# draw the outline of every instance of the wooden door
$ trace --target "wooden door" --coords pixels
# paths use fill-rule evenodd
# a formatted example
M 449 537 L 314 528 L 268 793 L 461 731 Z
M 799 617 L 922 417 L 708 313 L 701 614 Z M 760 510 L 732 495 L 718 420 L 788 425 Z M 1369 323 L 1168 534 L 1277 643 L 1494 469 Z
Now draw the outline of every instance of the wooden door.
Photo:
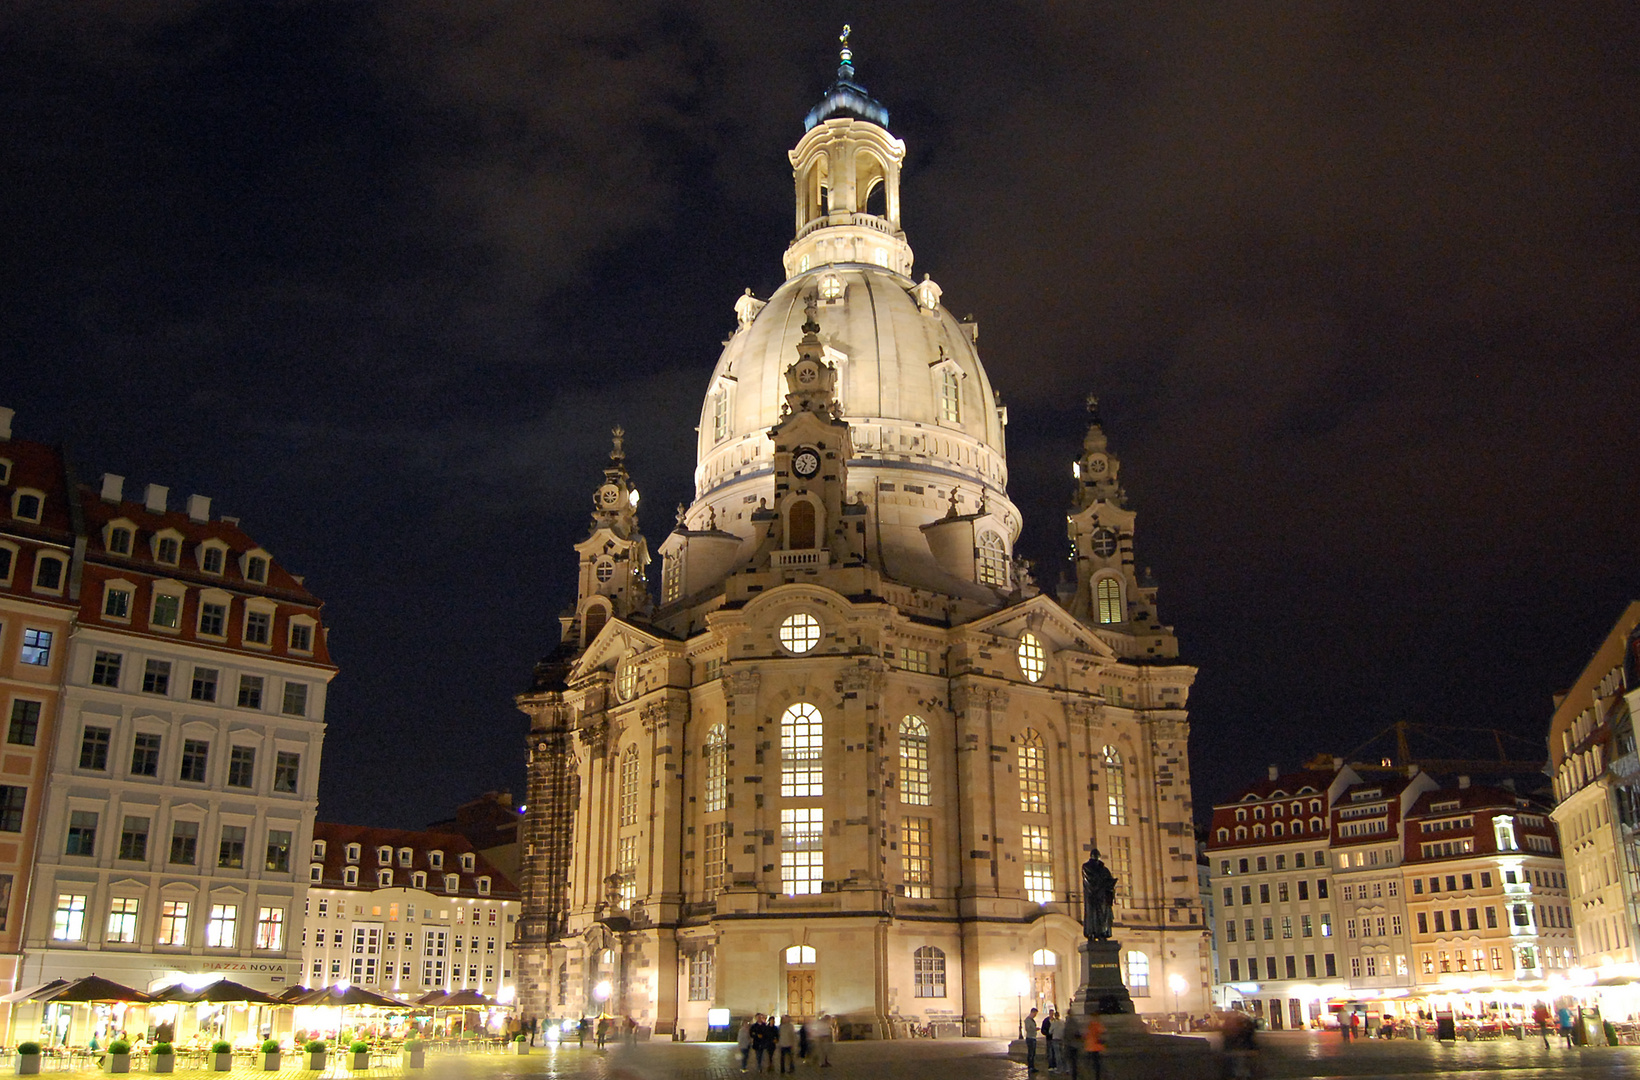
M 795 1017 L 809 1017 L 815 1015 L 815 973 L 811 970 L 790 970 L 787 975 L 787 1000 L 786 1014 Z

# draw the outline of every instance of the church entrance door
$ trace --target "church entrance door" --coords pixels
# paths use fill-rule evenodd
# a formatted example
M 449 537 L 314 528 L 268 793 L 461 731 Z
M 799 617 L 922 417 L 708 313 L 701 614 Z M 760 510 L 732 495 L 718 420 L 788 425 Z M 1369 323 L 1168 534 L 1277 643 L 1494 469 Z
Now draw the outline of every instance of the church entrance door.
M 809 1017 L 815 1015 L 815 972 L 811 970 L 788 970 L 787 975 L 787 1001 L 786 1014 L 795 1017 Z

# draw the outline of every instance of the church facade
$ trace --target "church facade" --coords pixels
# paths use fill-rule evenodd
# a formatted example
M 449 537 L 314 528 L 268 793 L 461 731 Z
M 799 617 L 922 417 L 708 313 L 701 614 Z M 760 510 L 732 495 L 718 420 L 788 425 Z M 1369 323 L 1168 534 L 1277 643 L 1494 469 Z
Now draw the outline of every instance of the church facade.
M 1013 1035 L 1023 1008 L 1068 1004 L 1076 988 L 1082 913 L 1080 866 L 1095 846 L 1117 876 L 1114 934 L 1139 1012 L 1203 1011 L 1208 999 L 1207 943 L 1195 876 L 1186 703 L 1193 677 L 1134 562 L 1134 522 L 1096 411 L 1085 436 L 1067 521 L 1076 574 L 1054 597 L 1038 591 L 1013 550 L 1022 519 L 1007 495 L 1006 418 L 978 355 L 976 325 L 953 318 L 928 275 L 915 282 L 899 201 L 904 144 L 889 132 L 887 111 L 858 85 L 846 43 L 838 77 L 792 152 L 795 219 L 784 284 L 765 302 L 746 294 L 736 305 L 738 325 L 708 383 L 700 421 L 695 497 L 653 555 L 639 529 L 636 490 L 617 434 L 578 553 L 578 597 L 562 618 L 562 641 L 517 702 L 531 720 L 516 979 L 522 1010 L 532 1016 L 629 1015 L 656 1033 L 696 1038 L 756 1011 L 836 1016 L 846 1035 L 883 1036 L 903 1020 L 972 1035 Z

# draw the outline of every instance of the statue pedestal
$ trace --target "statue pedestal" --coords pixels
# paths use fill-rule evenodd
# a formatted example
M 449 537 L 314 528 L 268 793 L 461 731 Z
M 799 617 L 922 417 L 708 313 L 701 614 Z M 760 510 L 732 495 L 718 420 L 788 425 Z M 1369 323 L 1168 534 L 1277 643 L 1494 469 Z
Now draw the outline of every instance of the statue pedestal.
M 1068 1027 L 1080 1032 L 1090 1017 L 1096 1017 L 1103 1026 L 1105 1050 L 1101 1056 L 1101 1073 L 1105 1080 L 1216 1080 L 1221 1074 L 1219 1058 L 1205 1038 L 1152 1034 L 1137 1014 L 1129 991 L 1122 978 L 1120 962 L 1121 945 L 1115 940 L 1091 940 L 1078 947 L 1081 960 L 1081 982 L 1068 1008 Z

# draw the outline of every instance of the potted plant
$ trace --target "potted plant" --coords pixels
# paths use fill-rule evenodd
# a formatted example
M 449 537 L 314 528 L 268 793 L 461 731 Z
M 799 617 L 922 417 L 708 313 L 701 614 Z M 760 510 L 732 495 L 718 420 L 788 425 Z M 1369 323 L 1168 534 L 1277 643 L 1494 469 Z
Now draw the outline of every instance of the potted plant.
M 41 1045 L 37 1042 L 30 1041 L 20 1043 L 17 1048 L 17 1062 L 16 1071 L 17 1075 L 36 1075 L 40 1073 L 41 1059 Z
M 278 1071 L 280 1067 L 281 1048 L 278 1040 L 270 1038 L 262 1044 L 261 1051 L 263 1062 L 262 1067 L 264 1071 Z
M 174 1073 L 175 1057 L 173 1044 L 166 1042 L 158 1042 L 153 1046 L 150 1056 L 150 1071 L 157 1073 Z
M 404 1063 L 406 1068 L 415 1069 L 425 1069 L 426 1043 L 421 1039 L 408 1039 L 404 1045 Z
M 368 1070 L 370 1066 L 370 1048 L 368 1044 L 362 1041 L 355 1041 L 349 1046 L 350 1060 L 350 1068 L 354 1070 Z
M 130 1073 L 130 1043 L 123 1039 L 114 1039 L 109 1044 L 106 1059 L 107 1070 L 111 1073 Z
M 232 1067 L 232 1049 L 231 1044 L 224 1040 L 217 1040 L 211 1045 L 209 1053 L 210 1067 L 212 1071 L 229 1072 Z
M 321 1040 L 313 1040 L 304 1045 L 308 1060 L 307 1069 L 315 1071 L 322 1071 L 326 1068 L 327 1060 L 327 1044 Z
M 527 1055 L 530 1049 L 527 1035 L 520 1033 L 514 1040 L 515 1051 L 519 1056 Z

